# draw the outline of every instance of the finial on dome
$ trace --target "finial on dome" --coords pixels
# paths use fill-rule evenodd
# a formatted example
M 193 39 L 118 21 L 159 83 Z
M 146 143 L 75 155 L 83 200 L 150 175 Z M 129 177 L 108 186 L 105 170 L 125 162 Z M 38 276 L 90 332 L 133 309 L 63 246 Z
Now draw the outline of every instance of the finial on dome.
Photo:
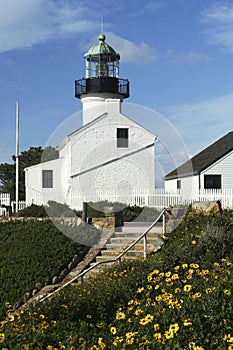
M 106 37 L 102 32 L 99 36 L 99 41 L 104 42 Z

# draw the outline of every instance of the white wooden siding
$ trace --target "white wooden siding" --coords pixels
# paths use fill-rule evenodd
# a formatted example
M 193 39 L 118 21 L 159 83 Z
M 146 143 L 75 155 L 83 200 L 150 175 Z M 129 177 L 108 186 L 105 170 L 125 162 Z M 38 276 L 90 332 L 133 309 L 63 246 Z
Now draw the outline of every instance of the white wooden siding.
M 221 175 L 222 177 L 222 189 L 233 189 L 233 151 L 232 151 L 224 157 L 205 170 L 200 176 L 201 182 L 201 188 L 204 188 L 204 175 Z

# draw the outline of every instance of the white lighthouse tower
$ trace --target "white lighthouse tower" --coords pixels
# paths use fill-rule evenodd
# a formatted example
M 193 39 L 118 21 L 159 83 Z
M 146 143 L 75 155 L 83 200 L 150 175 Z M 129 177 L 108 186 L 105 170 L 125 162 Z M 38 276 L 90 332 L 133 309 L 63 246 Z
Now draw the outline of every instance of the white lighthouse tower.
M 86 63 L 85 74 L 85 78 L 75 81 L 75 96 L 81 100 L 83 107 L 83 126 L 95 119 L 97 115 L 103 114 L 106 110 L 106 102 L 114 102 L 114 105 L 118 104 L 119 112 L 120 110 L 120 105 L 123 99 L 129 97 L 129 83 L 128 79 L 119 79 L 119 65 L 120 55 L 109 45 L 105 41 L 105 36 L 103 33 L 99 35 L 99 43 L 92 46 L 84 56 Z

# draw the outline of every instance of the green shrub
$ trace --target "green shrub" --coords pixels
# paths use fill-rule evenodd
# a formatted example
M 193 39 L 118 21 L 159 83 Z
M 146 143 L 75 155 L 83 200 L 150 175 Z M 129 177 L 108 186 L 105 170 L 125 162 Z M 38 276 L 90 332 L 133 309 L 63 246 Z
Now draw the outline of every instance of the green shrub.
M 54 349 L 54 348 L 99 350 L 126 349 L 187 349 L 206 350 L 210 349 L 227 350 L 233 349 L 233 322 L 232 318 L 233 298 L 233 262 L 229 256 L 232 250 L 233 232 L 233 220 L 232 211 L 223 211 L 223 216 L 188 213 L 182 223 L 172 232 L 168 234 L 168 240 L 162 250 L 149 256 L 146 261 L 137 260 L 116 265 L 93 278 L 85 279 L 84 284 L 77 283 L 66 288 L 48 301 L 22 313 L 6 317 L 7 323 L 2 324 L 1 333 L 4 334 L 2 345 L 7 348 L 18 350 L 23 348 L 38 349 Z
M 44 217 L 48 216 L 48 215 L 44 206 L 42 205 L 38 206 L 38 205 L 33 204 L 17 212 L 16 216 L 21 217 Z
M 24 294 L 33 290 L 37 281 L 43 285 L 50 283 L 52 278 L 60 273 L 62 269 L 68 265 L 74 255 L 80 255 L 84 249 L 84 245 L 68 238 L 48 219 L 44 221 L 33 220 L 31 221 L 12 221 L 0 224 L 0 282 L 1 286 L 0 301 L 0 312 L 4 310 L 4 302 L 7 301 L 13 304 L 22 299 Z M 77 241 L 82 243 L 85 239 L 87 243 L 92 243 L 99 235 L 99 231 L 94 228 L 81 226 L 73 230 L 73 234 L 79 235 L 80 239 Z

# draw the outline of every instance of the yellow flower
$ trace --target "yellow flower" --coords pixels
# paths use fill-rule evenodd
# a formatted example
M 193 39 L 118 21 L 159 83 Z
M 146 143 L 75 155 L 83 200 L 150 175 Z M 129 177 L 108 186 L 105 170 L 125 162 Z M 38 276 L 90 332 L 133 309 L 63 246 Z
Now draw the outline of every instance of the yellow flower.
M 185 292 L 187 292 L 191 291 L 192 287 L 191 285 L 185 285 L 183 289 L 184 289 Z
M 116 327 L 111 327 L 110 330 L 113 335 L 114 335 L 118 332 L 117 331 Z
M 119 345 L 117 344 L 123 342 L 123 337 L 119 337 L 117 336 L 114 340 L 113 345 Z
M 148 322 L 152 322 L 154 318 L 154 316 L 150 314 L 147 314 L 145 317 L 145 318 Z
M 137 316 L 143 313 L 144 311 L 140 309 L 137 309 L 135 312 L 136 317 Z
M 139 333 L 137 332 L 129 332 L 127 333 L 126 334 L 126 338 L 128 339 L 133 337 Z
M 141 320 L 139 321 L 142 326 L 143 324 L 143 326 L 148 324 L 148 322 L 145 318 L 141 318 L 143 319 L 139 319 Z
M 154 330 L 157 331 L 160 329 L 160 328 L 159 324 L 154 324 Z
M 116 316 L 116 320 L 126 319 L 124 318 L 126 317 L 124 313 L 120 311 L 117 311 Z
M 184 319 L 183 325 L 186 326 L 191 326 L 192 324 L 191 320 L 190 319 L 186 319 L 185 321 Z
M 15 321 L 14 320 L 14 315 L 12 314 L 8 314 L 6 318 L 8 320 L 11 322 Z
M 196 240 L 192 240 L 192 245 L 196 245 L 197 241 L 196 243 Z
M 137 293 L 142 293 L 140 292 L 144 291 L 144 287 L 139 288 L 137 289 Z
M 161 333 L 156 333 L 153 335 L 154 337 L 155 338 L 158 340 L 162 338 L 162 337 Z
M 173 275 L 172 275 L 171 279 L 174 280 L 175 280 L 179 279 L 179 275 L 177 273 Z
M 134 343 L 135 339 L 132 337 L 133 338 L 128 338 L 126 341 L 127 345 L 132 345 Z
M 164 334 L 165 338 L 168 339 L 173 338 L 174 337 L 174 333 L 171 331 L 166 331 Z
M 232 334 L 227 334 L 229 335 L 225 335 L 223 339 L 225 341 L 230 342 L 228 343 L 233 343 L 233 336 L 230 335 Z
M 188 264 L 182 264 L 182 268 L 184 269 L 188 267 Z
M 3 343 L 5 340 L 5 334 L 4 333 L 0 333 L 0 343 Z
M 29 345 L 23 344 L 22 346 L 22 350 L 29 350 L 30 349 Z
M 106 347 L 106 345 L 102 337 L 99 337 L 98 341 L 98 345 L 101 346 L 101 349 L 105 349 Z
M 231 291 L 226 289 L 225 291 L 224 289 L 224 294 L 230 296 L 231 295 Z
M 175 333 L 179 330 L 179 326 L 178 323 L 177 323 L 170 325 L 169 330 L 171 332 Z
M 192 263 L 191 262 L 190 267 L 195 269 L 199 268 L 199 265 L 195 263 Z
M 199 292 L 195 293 L 192 297 L 193 299 L 200 298 L 201 297 L 201 293 Z

